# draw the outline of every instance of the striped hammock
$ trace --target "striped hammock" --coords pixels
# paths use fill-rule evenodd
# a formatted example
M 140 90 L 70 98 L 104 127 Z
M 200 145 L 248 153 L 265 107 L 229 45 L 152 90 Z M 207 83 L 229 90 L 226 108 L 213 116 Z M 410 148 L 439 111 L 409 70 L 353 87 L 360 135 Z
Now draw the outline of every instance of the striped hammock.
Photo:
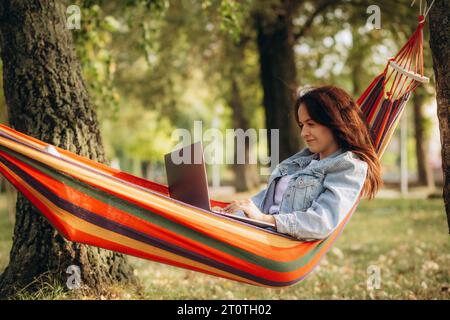
M 170 198 L 167 186 L 143 179 L 109 167 L 57 147 L 60 157 L 47 151 L 48 144 L 0 124 L 0 171 L 18 190 L 24 194 L 66 239 L 123 253 L 150 260 L 250 284 L 269 287 L 281 287 L 295 284 L 311 272 L 338 237 L 355 210 L 360 200 L 361 194 L 344 220 L 328 238 L 318 241 L 305 242 L 268 230 L 203 210 Z M 428 81 L 423 75 L 422 46 L 423 18 L 416 31 L 396 56 L 389 60 L 383 73 L 378 76 L 363 94 L 358 102 L 370 126 L 373 139 L 380 158 L 390 139 L 411 92 L 422 82 Z M 211 205 L 223 207 L 228 203 L 211 200 Z

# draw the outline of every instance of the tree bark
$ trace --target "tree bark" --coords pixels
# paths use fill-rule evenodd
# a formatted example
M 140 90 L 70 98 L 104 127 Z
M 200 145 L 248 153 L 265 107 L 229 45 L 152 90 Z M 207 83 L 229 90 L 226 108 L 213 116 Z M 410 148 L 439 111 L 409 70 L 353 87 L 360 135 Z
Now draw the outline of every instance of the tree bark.
M 450 234 L 450 58 L 450 18 L 450 2 L 447 0 L 436 0 L 429 13 L 430 40 L 430 44 L 433 60 L 433 66 L 436 82 L 436 95 L 440 133 L 440 137 L 442 146 L 442 166 L 444 177 L 443 197 L 447 216 L 447 220 Z M 430 6 L 432 1 L 428 1 Z
M 423 94 L 423 88 L 418 88 L 413 96 L 414 121 L 415 127 L 416 156 L 417 162 L 417 181 L 419 185 L 424 185 L 433 188 L 434 186 L 434 182 L 432 174 L 430 165 L 429 165 L 427 148 L 428 144 L 428 139 L 427 135 L 425 131 L 424 120 L 423 103 L 425 98 Z
M 81 72 L 80 64 L 74 52 L 71 33 L 66 27 L 65 7 L 59 1 L 49 0 L 1 0 L 0 5 L 0 40 L 3 69 L 5 98 L 8 108 L 10 126 L 21 132 L 100 162 L 106 162 L 96 114 L 90 102 Z M 67 280 L 66 269 L 71 265 L 79 266 L 81 273 L 81 282 L 85 292 L 107 294 L 108 285 L 136 283 L 130 266 L 123 255 L 110 251 L 69 242 L 62 237 L 24 196 L 19 194 L 16 207 L 16 220 L 9 265 L 0 277 L 0 297 L 9 297 L 25 286 L 29 292 L 39 288 L 34 285 L 27 286 L 44 275 L 53 279 L 64 286 Z
M 280 1 L 280 6 L 278 9 L 278 13 L 275 19 L 267 19 L 265 15 L 256 13 L 255 18 L 260 66 L 260 75 L 264 93 L 263 103 L 265 108 L 266 124 L 266 129 L 279 129 L 279 152 L 280 162 L 298 151 L 301 144 L 300 139 L 300 134 L 293 108 L 296 89 L 296 66 L 294 53 L 295 37 L 293 27 L 293 17 L 296 13 L 298 6 L 294 1 Z M 270 141 L 270 131 L 268 138 L 269 144 L 269 154 L 272 147 Z

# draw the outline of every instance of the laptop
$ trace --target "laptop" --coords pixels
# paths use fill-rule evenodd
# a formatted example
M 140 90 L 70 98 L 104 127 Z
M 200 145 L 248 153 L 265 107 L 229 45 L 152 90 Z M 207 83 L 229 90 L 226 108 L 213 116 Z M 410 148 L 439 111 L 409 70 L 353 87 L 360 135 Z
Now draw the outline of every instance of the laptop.
M 249 218 L 242 212 L 235 214 L 226 213 L 219 208 L 211 208 L 210 203 L 208 184 L 203 148 L 200 141 L 168 153 L 164 156 L 167 179 L 170 197 L 183 202 L 203 209 L 212 212 L 261 227 L 270 227 L 275 228 L 274 224 L 261 221 Z

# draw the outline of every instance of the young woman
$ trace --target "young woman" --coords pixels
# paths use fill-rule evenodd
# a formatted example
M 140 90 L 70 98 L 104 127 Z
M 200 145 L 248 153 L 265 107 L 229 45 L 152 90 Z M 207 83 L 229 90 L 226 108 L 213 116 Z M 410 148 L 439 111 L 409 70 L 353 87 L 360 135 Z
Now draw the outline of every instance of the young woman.
M 339 225 L 356 201 L 361 191 L 370 199 L 374 197 L 382 183 L 380 176 L 380 164 L 371 140 L 368 129 L 359 108 L 351 96 L 341 89 L 333 86 L 324 86 L 313 89 L 298 97 L 295 103 L 295 112 L 301 132 L 301 137 L 306 141 L 307 147 L 280 163 L 272 173 L 265 189 L 249 199 L 231 202 L 224 210 L 229 213 L 243 212 L 248 217 L 259 220 L 274 223 L 278 232 L 288 234 L 302 240 L 324 239 Z

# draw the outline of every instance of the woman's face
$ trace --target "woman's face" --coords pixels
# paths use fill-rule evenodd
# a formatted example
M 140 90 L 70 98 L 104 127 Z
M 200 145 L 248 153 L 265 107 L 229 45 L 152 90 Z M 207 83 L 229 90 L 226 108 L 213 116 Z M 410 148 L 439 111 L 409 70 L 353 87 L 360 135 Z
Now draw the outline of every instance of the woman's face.
M 320 159 L 322 159 L 336 151 L 338 149 L 338 145 L 331 130 L 327 127 L 323 125 L 318 123 L 310 118 L 307 109 L 304 104 L 301 104 L 298 110 L 298 114 L 301 131 L 301 137 L 306 141 L 307 145 L 311 152 L 320 154 Z

